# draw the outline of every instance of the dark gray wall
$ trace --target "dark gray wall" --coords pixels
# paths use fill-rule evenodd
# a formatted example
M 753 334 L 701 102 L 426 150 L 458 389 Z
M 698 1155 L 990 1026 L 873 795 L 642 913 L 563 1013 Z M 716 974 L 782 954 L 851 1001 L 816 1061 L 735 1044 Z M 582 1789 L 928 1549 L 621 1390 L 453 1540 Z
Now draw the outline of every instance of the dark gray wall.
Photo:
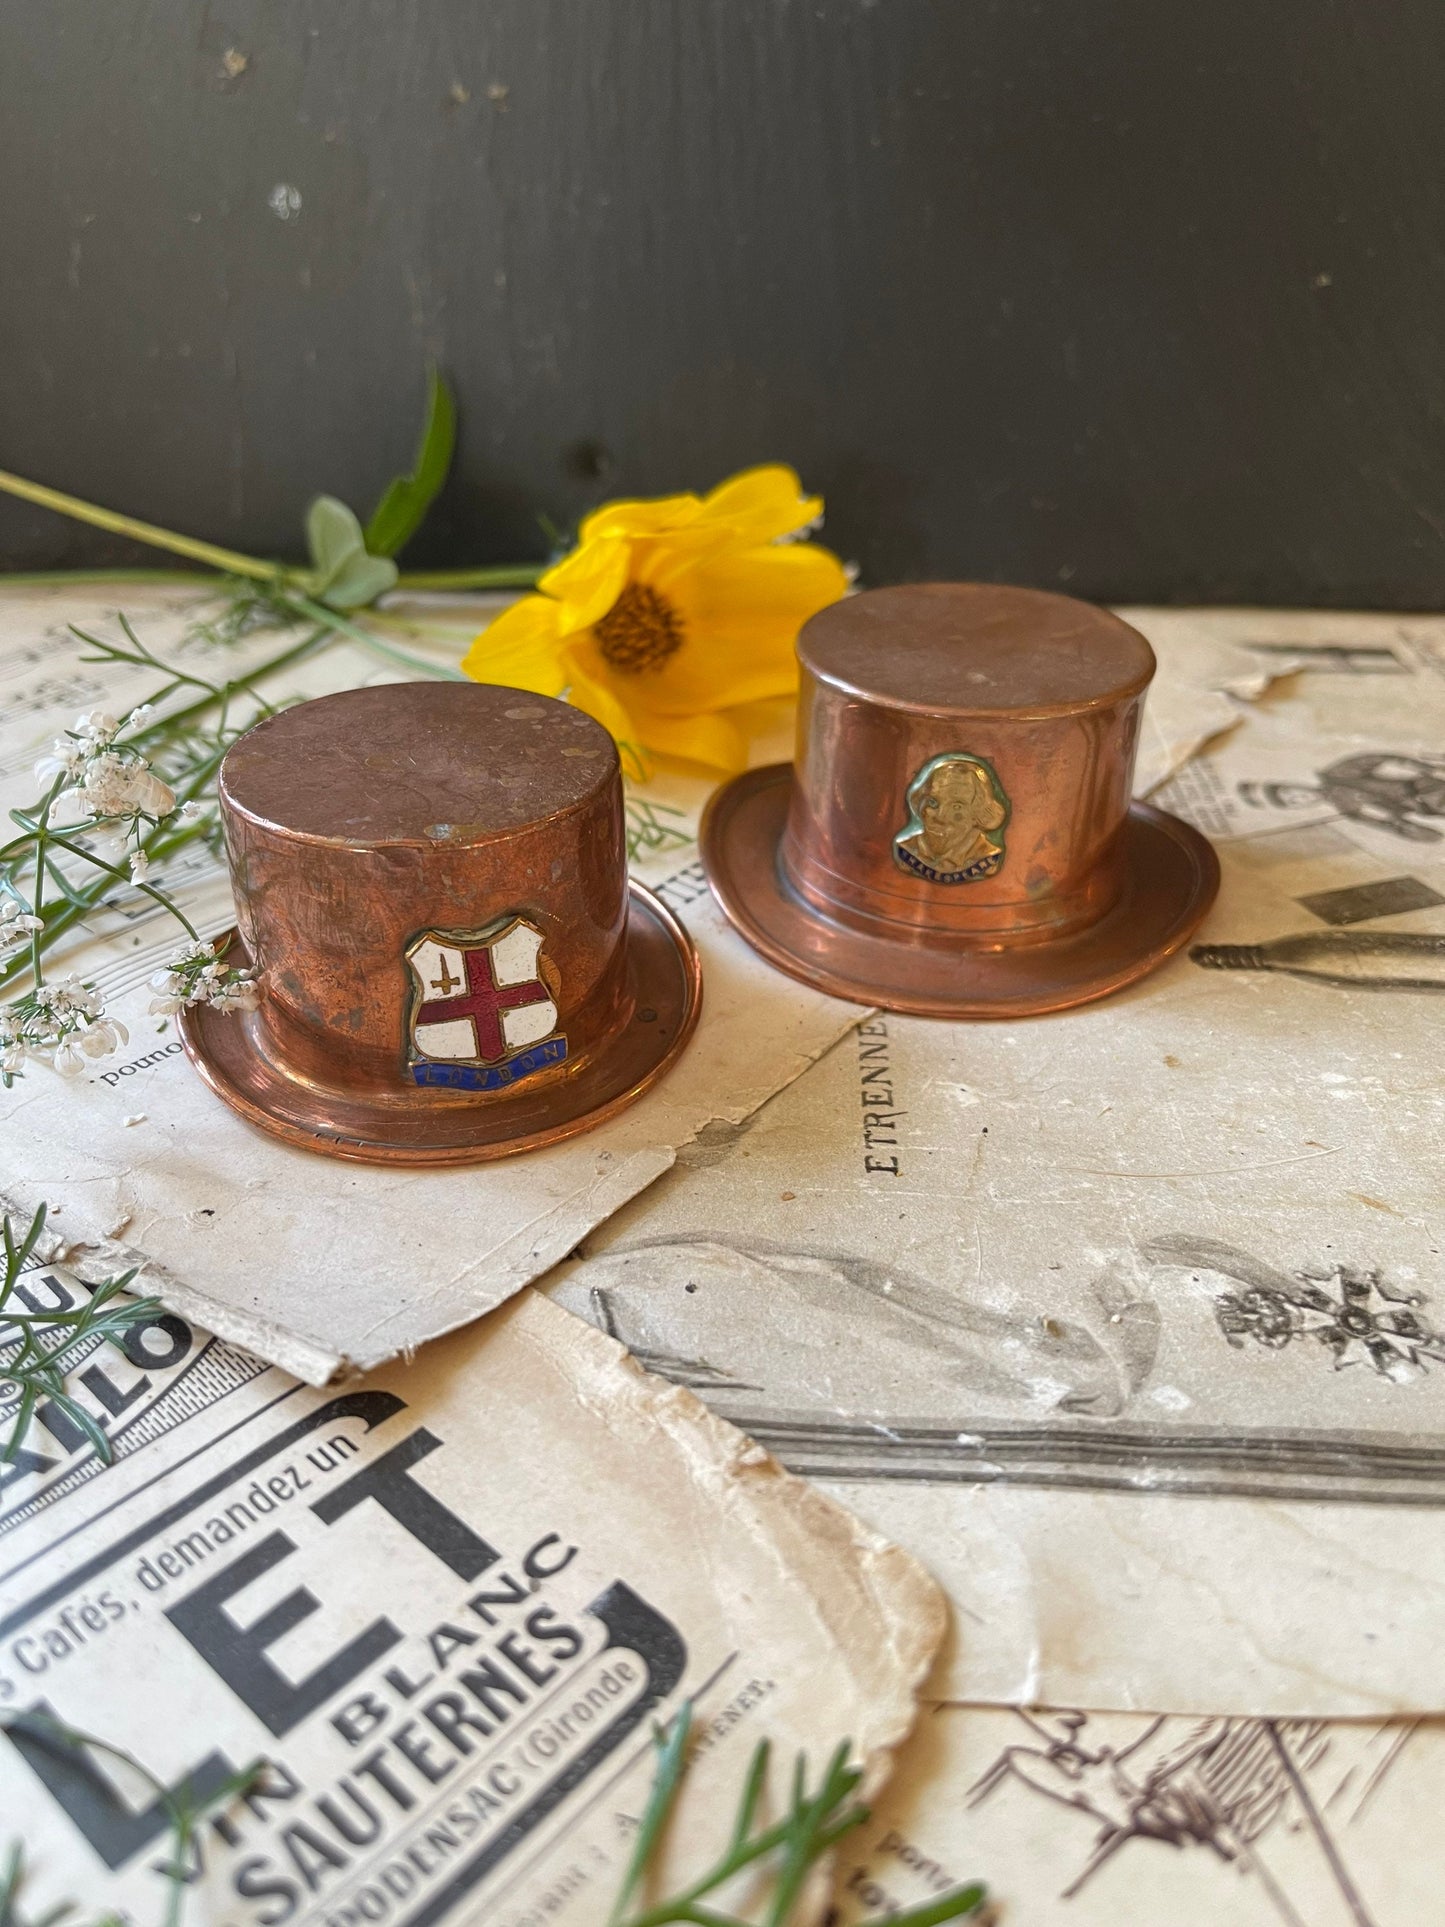
M 992 576 L 1110 597 L 1445 605 L 1445 12 L 1437 0 L 372 0 L 0 0 L 0 465 L 227 543 L 293 553 L 305 500 L 325 487 L 363 508 L 411 450 L 427 356 L 451 375 L 465 415 L 457 472 L 413 565 L 538 554 L 537 511 L 564 523 L 603 495 L 706 485 L 739 464 L 785 457 L 830 499 L 830 539 L 875 581 L 930 575 Z M 31 567 L 114 557 L 117 547 L 37 512 L 2 504 L 0 561 Z

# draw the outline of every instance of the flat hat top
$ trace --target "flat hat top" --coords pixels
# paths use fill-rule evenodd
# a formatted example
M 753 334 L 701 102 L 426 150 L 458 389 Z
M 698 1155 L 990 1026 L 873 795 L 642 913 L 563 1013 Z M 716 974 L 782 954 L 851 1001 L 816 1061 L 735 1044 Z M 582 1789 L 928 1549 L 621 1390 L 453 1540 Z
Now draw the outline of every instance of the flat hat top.
M 499 686 L 415 681 L 347 691 L 302 703 L 265 721 L 237 741 L 221 765 L 220 787 L 233 806 L 254 819 L 309 837 L 368 844 L 401 842 L 462 845 L 533 823 L 580 803 L 610 780 L 618 762 L 609 733 L 582 711 L 550 698 Z
M 820 679 L 877 702 L 915 710 L 1016 711 L 1074 708 L 1118 699 L 1146 685 L 1156 666 L 1150 645 L 1136 630 L 1106 610 L 1063 596 L 994 584 L 912 584 L 870 591 L 832 604 L 807 622 L 797 644 L 800 659 Z

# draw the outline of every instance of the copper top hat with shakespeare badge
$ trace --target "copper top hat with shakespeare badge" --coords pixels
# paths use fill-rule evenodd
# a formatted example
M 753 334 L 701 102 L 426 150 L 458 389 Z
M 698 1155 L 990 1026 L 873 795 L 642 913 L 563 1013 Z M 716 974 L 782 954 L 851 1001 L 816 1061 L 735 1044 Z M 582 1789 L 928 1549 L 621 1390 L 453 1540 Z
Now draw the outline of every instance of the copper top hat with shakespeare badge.
M 249 1121 L 295 1144 L 359 1160 L 412 1164 L 469 1163 L 539 1147 L 596 1125 L 641 1094 L 674 1062 L 697 1022 L 701 990 L 698 958 L 686 933 L 656 896 L 628 880 L 619 758 L 610 735 L 582 711 L 546 697 L 494 685 L 409 683 L 352 690 L 301 704 L 262 721 L 228 751 L 218 786 L 239 922 L 226 959 L 257 969 L 261 997 L 249 1013 L 197 1003 L 178 1018 L 186 1052 L 210 1086 Z
M 702 855 L 714 893 L 734 925 L 771 963 L 814 986 L 854 1001 L 926 1015 L 1001 1018 L 1045 1012 L 1107 996 L 1152 970 L 1186 943 L 1215 897 L 1219 870 L 1211 846 L 1189 825 L 1130 796 L 1141 714 L 1156 662 L 1147 640 L 1115 615 L 1064 596 L 990 585 L 920 584 L 867 592 L 827 607 L 802 629 L 796 763 L 747 772 L 714 795 L 701 828 Z

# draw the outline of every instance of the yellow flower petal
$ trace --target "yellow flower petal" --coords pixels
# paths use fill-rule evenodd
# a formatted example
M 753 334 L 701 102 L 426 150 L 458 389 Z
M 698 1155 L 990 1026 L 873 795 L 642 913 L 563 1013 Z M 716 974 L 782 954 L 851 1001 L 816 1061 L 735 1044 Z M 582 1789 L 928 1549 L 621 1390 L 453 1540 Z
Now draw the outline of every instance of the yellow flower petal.
M 748 535 L 748 547 L 772 542 L 807 525 L 823 512 L 821 498 L 804 496 L 799 477 L 792 468 L 779 464 L 766 464 L 740 472 L 712 490 L 704 500 L 699 520 L 711 524 L 725 524 L 740 536 Z
M 565 683 L 558 637 L 559 605 L 542 595 L 527 595 L 506 609 L 474 639 L 460 666 L 473 681 L 514 687 L 552 696 L 560 695 Z
M 696 520 L 703 507 L 702 499 L 693 493 L 652 499 L 622 500 L 606 504 L 586 517 L 579 527 L 579 544 L 584 545 L 603 536 L 622 536 L 630 539 L 652 537 L 685 527 Z
M 794 533 L 822 514 L 822 498 L 805 496 L 795 471 L 778 463 L 748 469 L 720 484 L 705 498 L 689 495 L 607 504 L 584 520 L 579 537 L 583 546 L 604 536 L 623 536 L 634 544 L 631 574 L 634 578 L 661 582 L 672 565 L 685 566 L 689 558 L 749 550 Z
M 584 520 L 576 550 L 542 577 L 537 595 L 525 598 L 476 639 L 462 666 L 472 678 L 565 695 L 606 727 L 625 752 L 649 750 L 726 772 L 746 766 L 748 729 L 758 706 L 784 702 L 796 688 L 795 639 L 808 617 L 846 592 L 846 575 L 836 557 L 815 545 L 779 541 L 803 529 L 822 509 L 820 499 L 805 496 L 793 469 L 768 463 L 733 476 L 704 498 L 693 494 L 609 503 Z M 603 634 L 615 661 L 603 656 L 596 629 L 633 583 L 665 599 L 662 608 L 641 593 Z
M 637 752 L 653 751 L 731 773 L 746 767 L 747 744 L 745 735 L 731 719 L 715 713 L 683 718 L 657 714 L 646 706 L 646 690 L 624 678 L 611 676 L 593 648 L 575 641 L 566 648 L 570 700 L 608 728 L 624 753 L 624 766 L 631 775 L 646 776 L 645 760 Z
M 620 745 L 638 744 L 640 740 L 637 724 L 616 686 L 605 677 L 597 677 L 575 641 L 566 650 L 564 656 L 568 700 L 595 718 Z
M 745 554 L 711 558 L 678 576 L 671 596 L 683 623 L 684 646 L 657 670 L 639 675 L 639 700 L 658 713 L 677 716 L 792 694 L 797 685 L 795 641 L 805 620 L 846 593 L 847 578 L 840 561 L 827 550 L 806 543 L 758 549 Z
M 613 534 L 585 541 L 573 553 L 545 573 L 539 580 L 539 588 L 560 605 L 558 632 L 565 635 L 595 623 L 613 606 L 627 581 L 629 572 L 630 546 L 625 538 Z
M 642 743 L 651 751 L 697 764 L 728 774 L 739 772 L 747 766 L 747 742 L 743 733 L 727 713 L 715 712 L 688 717 L 666 717 L 639 711 L 634 718 Z

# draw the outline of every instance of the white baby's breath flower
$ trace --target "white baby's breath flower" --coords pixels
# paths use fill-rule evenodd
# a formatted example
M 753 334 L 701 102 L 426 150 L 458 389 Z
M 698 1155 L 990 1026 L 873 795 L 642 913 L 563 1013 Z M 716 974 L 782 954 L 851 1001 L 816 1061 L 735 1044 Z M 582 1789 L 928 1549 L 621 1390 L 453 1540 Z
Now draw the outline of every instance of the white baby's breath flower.
M 154 993 L 148 1005 L 148 1014 L 160 1016 L 172 1016 L 185 1006 L 187 1000 L 184 980 L 172 972 L 156 972 L 150 979 L 150 987 Z
M 108 744 L 119 731 L 121 725 L 118 718 L 109 712 L 98 708 L 83 713 L 78 717 L 74 726 L 75 733 L 97 744 Z
M 130 786 L 132 795 L 142 813 L 160 819 L 170 814 L 176 809 L 176 795 L 171 787 L 147 768 L 143 773 L 135 778 Z
M 37 779 L 50 783 L 62 777 L 65 784 L 51 806 L 50 819 L 57 827 L 92 824 L 91 835 L 110 838 L 111 846 L 127 844 L 133 838 L 139 843 L 141 821 L 157 822 L 176 810 L 175 791 L 154 773 L 146 757 L 133 747 L 113 745 L 122 724 L 108 711 L 93 710 L 82 714 L 66 737 L 56 740 L 50 754 L 36 764 Z M 147 704 L 132 713 L 131 722 L 145 719 Z
M 151 865 L 149 856 L 143 851 L 138 850 L 131 855 L 129 864 L 131 879 L 134 883 L 140 883 L 146 880 L 150 872 Z
M 0 1072 L 8 1079 L 19 1073 L 27 1059 L 48 1064 L 63 1076 L 74 1077 L 84 1069 L 86 1060 L 107 1056 L 129 1040 L 125 1024 L 106 1014 L 96 987 L 72 975 L 58 981 L 41 984 L 0 1014 Z
M 137 729 L 143 727 L 150 719 L 154 712 L 154 705 L 149 702 L 143 702 L 132 710 L 127 720 L 127 727 Z
M 34 767 L 37 780 L 48 787 L 58 776 L 74 776 L 84 763 L 87 753 L 86 745 L 68 736 L 55 739 L 50 752 L 38 759 Z
M 252 973 L 245 971 L 236 971 L 229 982 L 219 985 L 211 1000 L 215 1008 L 223 1013 L 229 1013 L 236 1010 L 251 1011 L 259 1004 L 260 988 Z
M 151 771 L 142 758 L 127 758 L 112 750 L 103 750 L 84 764 L 73 792 L 66 792 L 63 802 L 72 793 L 83 803 L 86 816 L 115 820 L 145 816 L 158 819 L 172 813 L 176 802 L 174 791 Z
M 25 947 L 31 933 L 43 929 L 43 920 L 32 914 L 13 897 L 0 897 L 0 962 Z
M 164 968 L 154 973 L 149 980 L 153 995 L 149 1005 L 150 1015 L 171 1016 L 184 1008 L 207 1003 L 222 1014 L 255 1008 L 260 992 L 252 970 L 232 967 L 216 956 L 214 944 L 200 939 L 186 942 L 171 957 Z
M 109 1055 L 128 1041 L 128 1029 L 120 1020 L 113 1017 L 101 1017 L 77 1033 L 79 1047 L 87 1057 L 97 1058 Z

